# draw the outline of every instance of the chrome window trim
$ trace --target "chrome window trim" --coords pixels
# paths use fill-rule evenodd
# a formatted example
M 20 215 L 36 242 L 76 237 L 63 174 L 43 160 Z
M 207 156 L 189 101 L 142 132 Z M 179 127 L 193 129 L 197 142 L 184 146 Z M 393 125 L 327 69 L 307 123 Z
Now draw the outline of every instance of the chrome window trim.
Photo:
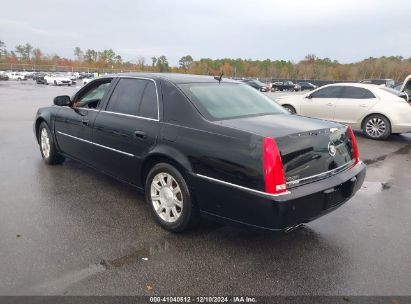
M 157 121 L 157 122 L 160 120 L 156 119 L 150 118 L 139 116 L 128 114 L 121 113 L 115 112 L 110 111 L 100 110 L 100 112 L 109 114 L 113 114 L 127 117 L 131 117 L 143 119 L 153 121 Z
M 228 182 L 217 179 L 207 176 L 201 174 L 197 174 L 195 173 L 196 176 L 208 180 L 226 185 L 243 190 L 258 194 L 271 197 L 276 197 L 290 194 L 292 192 L 287 191 L 283 193 L 277 194 L 272 194 L 257 190 L 242 186 Z
M 58 133 L 65 136 L 84 142 L 100 147 L 116 152 L 132 157 L 136 156 L 130 153 L 119 150 L 109 147 L 93 142 L 87 140 L 71 135 L 58 131 L 56 132 Z
M 154 84 L 156 89 L 157 109 L 157 119 L 133 115 L 128 114 L 123 114 L 126 115 L 132 117 L 136 117 L 145 119 L 150 120 L 156 121 L 160 121 L 160 114 L 159 107 L 160 109 L 159 100 L 158 87 L 156 81 L 153 79 L 145 77 L 133 76 L 124 76 L 116 75 L 115 78 L 116 76 L 119 80 L 124 79 L 138 79 L 152 81 Z M 120 113 L 108 111 L 105 111 L 105 112 L 117 114 L 122 114 L 124 113 Z M 110 99 L 109 99 L 106 106 L 106 109 L 110 101 Z M 115 88 L 114 87 L 113 94 L 115 90 Z
M 60 106 L 63 108 L 69 108 L 74 110 L 78 109 L 76 110 L 84 110 L 91 111 L 100 112 L 100 110 L 98 109 L 87 108 L 81 107 L 75 108 L 67 106 Z
M 304 182 L 312 179 L 316 179 L 324 177 L 331 176 L 335 174 L 339 173 L 343 171 L 352 165 L 356 164 L 354 159 L 349 162 L 332 170 L 331 170 L 318 174 L 307 177 L 292 181 L 287 182 L 286 184 L 287 188 L 288 186 L 293 187 L 291 186 L 296 186 Z
M 159 108 L 160 110 L 159 99 L 158 88 L 157 84 L 155 80 L 150 78 L 134 76 L 121 76 L 117 75 L 112 78 L 125 79 L 138 79 L 151 81 L 154 83 L 155 87 L 156 94 L 157 112 L 157 120 L 156 118 L 152 118 L 134 115 L 116 112 L 108 111 L 101 109 L 95 109 L 79 107 L 80 108 L 74 108 L 66 106 L 63 106 L 64 108 L 79 109 L 92 111 L 101 112 L 118 115 L 129 117 L 132 117 L 144 119 L 152 121 L 160 121 L 160 117 Z M 111 100 L 109 99 L 106 106 L 106 108 L 109 102 Z M 116 88 L 114 88 L 113 93 L 115 89 Z
M 70 108 L 74 110 L 76 109 L 79 110 L 83 110 L 99 112 L 110 114 L 118 115 L 122 116 L 138 118 L 153 121 L 160 121 L 157 119 L 149 118 L 141 116 L 139 116 L 128 114 L 121 113 L 109 111 L 101 110 L 97 109 L 85 108 L 80 107 L 78 108 L 74 108 L 66 106 L 61 106 L 65 108 Z

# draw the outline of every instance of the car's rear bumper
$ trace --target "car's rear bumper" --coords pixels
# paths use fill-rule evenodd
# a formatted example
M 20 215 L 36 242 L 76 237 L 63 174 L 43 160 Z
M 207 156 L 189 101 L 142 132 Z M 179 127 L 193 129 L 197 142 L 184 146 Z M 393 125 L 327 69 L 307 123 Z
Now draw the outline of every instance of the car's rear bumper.
M 361 162 L 349 169 L 330 177 L 291 189 L 289 193 L 284 195 L 274 196 L 257 191 L 250 191 L 246 188 L 238 188 L 227 183 L 194 174 L 191 179 L 194 198 L 199 205 L 202 214 L 212 217 L 220 221 L 238 223 L 273 230 L 283 230 L 296 225 L 309 222 L 338 208 L 352 197 L 362 187 L 366 172 L 366 166 Z

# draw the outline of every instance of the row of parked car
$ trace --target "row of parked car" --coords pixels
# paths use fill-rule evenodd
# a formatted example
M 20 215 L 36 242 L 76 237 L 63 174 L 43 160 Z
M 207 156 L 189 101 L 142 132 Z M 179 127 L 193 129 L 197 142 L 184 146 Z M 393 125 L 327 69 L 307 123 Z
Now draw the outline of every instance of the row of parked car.
M 11 80 L 24 81 L 29 79 L 33 79 L 37 84 L 56 85 L 66 85 L 70 86 L 75 84 L 80 79 L 84 85 L 90 81 L 90 80 L 96 78 L 95 73 L 64 72 L 52 72 L 54 73 L 46 72 L 15 72 L 11 71 L 7 72 L 3 71 L 0 71 L 0 80 Z
M 261 91 L 262 92 L 267 92 L 272 91 L 270 92 L 281 91 L 303 91 L 308 90 L 310 91 L 316 89 L 318 86 L 306 81 L 295 83 L 291 81 L 279 81 L 268 84 L 266 84 L 256 79 L 242 79 L 241 81 Z
M 270 83 L 264 83 L 256 79 L 240 79 L 241 81 L 246 83 L 262 92 L 267 92 L 272 91 L 270 92 L 281 91 L 311 91 L 319 87 L 318 86 L 307 81 L 302 81 L 294 83 L 294 82 L 289 80 L 272 82 Z M 360 83 L 369 84 L 382 85 L 391 88 L 393 88 L 399 91 L 403 83 L 397 83 L 392 79 L 364 79 L 358 82 Z

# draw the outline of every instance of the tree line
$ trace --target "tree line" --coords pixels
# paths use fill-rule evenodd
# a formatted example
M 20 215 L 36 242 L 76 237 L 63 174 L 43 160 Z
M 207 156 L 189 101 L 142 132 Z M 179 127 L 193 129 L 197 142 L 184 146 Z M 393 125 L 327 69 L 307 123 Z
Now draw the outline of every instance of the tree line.
M 186 55 L 180 58 L 177 66 L 171 66 L 166 56 L 162 55 L 157 57 L 146 58 L 138 55 L 133 61 L 126 61 L 112 49 L 101 50 L 74 48 L 73 52 L 74 58 L 65 58 L 55 54 L 45 54 L 38 48 L 28 43 L 17 45 L 14 49 L 8 50 L 4 42 L 0 40 L 0 63 L 17 64 L 50 65 L 66 66 L 74 68 L 85 67 L 98 70 L 103 69 L 144 71 L 157 72 L 171 72 L 207 75 L 218 75 L 222 73 L 227 77 L 241 78 L 246 77 L 281 79 L 341 80 L 357 80 L 367 78 L 391 78 L 399 82 L 411 73 L 411 58 L 404 58 L 400 56 L 394 56 L 375 58 L 371 57 L 358 62 L 344 64 L 329 58 L 319 58 L 313 54 L 308 54 L 305 58 L 298 62 L 287 60 L 273 60 L 269 59 L 261 60 L 224 58 L 220 59 L 202 58 L 195 61 L 191 55 Z

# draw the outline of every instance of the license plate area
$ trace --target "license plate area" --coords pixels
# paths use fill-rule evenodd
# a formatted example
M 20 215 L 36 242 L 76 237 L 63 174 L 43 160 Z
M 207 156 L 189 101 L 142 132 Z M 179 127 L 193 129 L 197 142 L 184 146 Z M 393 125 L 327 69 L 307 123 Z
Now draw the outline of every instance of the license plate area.
M 323 209 L 326 210 L 337 206 L 343 202 L 352 195 L 354 188 L 355 188 L 356 178 L 354 177 L 346 182 L 335 187 L 330 189 L 328 189 L 323 192 L 324 196 L 324 200 Z

